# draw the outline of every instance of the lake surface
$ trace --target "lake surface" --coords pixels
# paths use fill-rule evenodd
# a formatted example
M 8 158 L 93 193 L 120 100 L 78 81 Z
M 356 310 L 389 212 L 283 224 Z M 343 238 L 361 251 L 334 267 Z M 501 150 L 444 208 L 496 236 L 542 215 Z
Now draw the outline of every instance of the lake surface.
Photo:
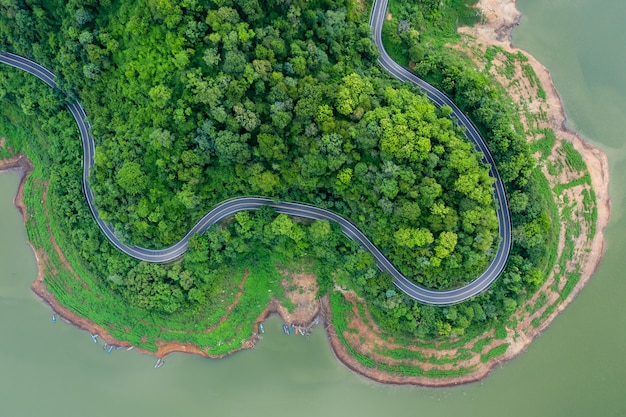
M 29 288 L 36 275 L 35 257 L 26 243 L 23 223 L 12 202 L 20 178 L 17 173 L 0 174 L 0 409 L 3 416 L 89 417 L 110 416 L 246 416 L 436 416 L 626 416 L 626 400 L 623 384 L 626 379 L 626 256 L 626 224 L 624 208 L 626 109 L 626 37 L 621 26 L 626 7 L 622 0 L 518 0 L 518 6 L 525 15 L 514 34 L 514 43 L 531 52 L 552 71 L 557 87 L 564 98 L 571 125 L 608 152 L 611 166 L 612 221 L 607 229 L 606 257 L 587 288 L 524 354 L 500 368 L 482 382 L 457 388 L 440 389 L 382 386 L 353 374 L 335 360 L 322 329 L 316 328 L 310 340 L 297 336 L 283 336 L 278 319 L 271 319 L 265 324 L 266 334 L 254 350 L 242 352 L 224 360 L 209 360 L 183 354 L 169 355 L 163 368 L 153 369 L 154 359 L 131 351 L 115 351 L 108 355 L 90 340 L 89 334 L 60 321 L 52 325 L 50 309 L 35 298 Z

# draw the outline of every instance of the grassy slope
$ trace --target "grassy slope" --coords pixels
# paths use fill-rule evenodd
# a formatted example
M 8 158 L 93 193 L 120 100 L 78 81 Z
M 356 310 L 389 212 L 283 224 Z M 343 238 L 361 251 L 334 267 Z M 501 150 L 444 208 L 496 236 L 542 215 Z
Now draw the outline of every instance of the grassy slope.
M 410 340 L 402 340 L 395 337 L 393 342 L 405 344 L 407 349 L 386 350 L 382 347 L 376 350 L 376 354 L 386 357 L 386 362 L 396 362 L 401 359 L 408 363 L 397 364 L 392 366 L 363 354 L 348 344 L 340 329 L 349 332 L 359 331 L 348 326 L 352 312 L 340 293 L 333 294 L 333 324 L 337 327 L 339 337 L 351 354 L 363 365 L 369 368 L 376 368 L 395 374 L 439 377 L 462 376 L 473 370 L 456 364 L 467 358 L 467 348 L 480 356 L 480 362 L 484 363 L 506 353 L 509 344 L 504 342 L 507 333 L 503 324 L 495 322 L 492 326 L 477 331 L 469 332 L 451 342 L 447 340 L 432 341 Z M 580 232 L 580 225 L 571 220 L 566 220 L 565 249 L 557 259 L 559 228 L 562 219 L 569 219 L 567 207 L 560 218 L 555 198 L 561 196 L 564 190 L 581 185 L 589 186 L 590 182 L 586 167 L 580 155 L 571 144 L 566 142 L 559 151 L 563 156 L 564 163 L 554 162 L 547 166 L 549 170 L 559 171 L 565 164 L 571 171 L 581 173 L 579 178 L 566 184 L 560 184 L 551 189 L 545 176 L 538 165 L 533 174 L 533 179 L 537 185 L 544 202 L 543 211 L 549 215 L 553 225 L 549 239 L 548 251 L 542 269 L 546 276 L 557 266 L 560 271 L 565 271 L 566 262 L 574 255 L 574 240 Z M 570 273 L 564 273 L 565 284 L 561 287 L 559 299 L 542 312 L 539 320 L 532 321 L 536 328 L 570 293 L 580 278 L 580 274 L 575 271 Z M 597 214 L 593 190 L 585 188 L 583 192 L 585 208 L 584 213 L 585 222 L 590 225 L 589 240 L 595 235 L 595 225 Z M 540 153 L 540 160 L 544 161 L 554 150 L 555 142 L 554 131 L 541 131 L 543 137 L 532 143 L 533 150 Z M 417 346 L 429 349 L 436 348 L 440 350 L 457 349 L 455 354 L 442 357 L 425 357 L 407 348 Z M 401 48 L 390 44 L 387 49 L 391 56 L 399 63 L 407 65 L 408 61 Z M 441 46 L 448 42 L 457 40 L 433 31 L 433 44 Z M 531 67 L 522 63 L 524 77 L 528 78 L 531 85 L 537 84 L 538 80 Z M 427 374 L 419 363 L 429 365 L 451 365 L 455 368 L 437 372 L 431 369 Z M 545 298 L 540 297 L 538 302 L 533 306 L 526 306 L 527 313 L 532 314 L 545 306 Z M 493 337 L 487 335 L 492 333 L 503 342 L 485 352 L 483 348 L 493 341 Z M 465 11 L 458 18 L 459 22 L 470 24 L 476 20 Z M 383 41 L 390 39 L 389 31 L 391 25 L 387 24 L 383 30 Z M 399 0 L 389 0 L 389 11 L 393 14 Z M 545 99 L 545 91 L 538 85 L 538 99 Z M 510 321 L 505 325 L 514 328 L 518 322 Z M 511 57 L 511 60 L 525 58 L 524 55 Z M 463 0 L 455 0 L 455 4 L 462 6 Z M 368 319 L 362 315 L 363 322 L 368 323 Z M 383 338 L 393 336 L 382 333 Z
M 221 355 L 241 347 L 241 341 L 250 337 L 254 331 L 253 323 L 265 308 L 272 296 L 284 301 L 284 291 L 280 283 L 282 279 L 275 266 L 278 261 L 284 264 L 286 260 L 279 258 L 267 251 L 257 252 L 255 257 L 242 258 L 224 279 L 222 286 L 224 296 L 197 311 L 183 312 L 166 317 L 151 314 L 127 304 L 99 281 L 83 263 L 77 246 L 67 240 L 56 219 L 54 196 L 46 199 L 46 205 L 41 204 L 47 191 L 47 183 L 55 180 L 50 175 L 49 162 L 45 158 L 45 137 L 30 120 L 14 107 L 4 106 L 3 111 L 5 117 L 0 120 L 0 136 L 7 136 L 7 147 L 23 151 L 33 162 L 35 168 L 25 184 L 24 199 L 29 215 L 27 226 L 28 237 L 35 248 L 44 251 L 48 256 L 44 261 L 44 280 L 48 289 L 58 301 L 72 312 L 88 319 L 107 330 L 111 336 L 149 350 L 156 351 L 158 341 L 177 341 L 194 344 L 214 355 Z M 226 309 L 234 300 L 244 276 L 244 271 L 250 272 L 236 307 L 230 313 L 227 319 L 222 322 Z M 71 266 L 71 270 L 64 265 L 52 244 L 48 227 Z M 202 333 L 205 329 L 216 326 L 215 330 L 209 334 Z M 0 155 L 4 157 L 11 156 L 5 148 Z M 49 218 L 45 212 L 49 210 L 52 214 Z

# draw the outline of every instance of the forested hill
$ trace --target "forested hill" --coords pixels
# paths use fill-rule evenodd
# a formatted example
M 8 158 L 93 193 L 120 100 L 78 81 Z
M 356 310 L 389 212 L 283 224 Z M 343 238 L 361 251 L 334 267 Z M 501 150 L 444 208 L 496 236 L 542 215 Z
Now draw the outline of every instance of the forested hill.
M 370 5 L 354 1 L 116 1 L 7 0 L 0 2 L 0 48 L 32 58 L 56 72 L 61 88 L 87 108 L 97 146 L 96 168 L 90 181 L 100 213 L 125 241 L 158 248 L 180 238 L 201 215 L 222 199 L 251 193 L 327 207 L 352 220 L 405 275 L 430 288 L 451 288 L 476 277 L 488 262 L 497 238 L 495 211 L 487 169 L 449 116 L 450 108 L 438 109 L 411 87 L 399 84 L 380 70 L 368 23 Z M 299 222 L 266 209 L 255 213 L 239 212 L 235 218 L 192 239 L 182 261 L 167 265 L 140 263 L 113 248 L 97 227 L 82 194 L 79 134 L 62 103 L 63 97 L 33 77 L 4 66 L 0 67 L 1 122 L 21 124 L 44 134 L 35 147 L 22 146 L 49 176 L 48 205 L 58 239 L 69 258 L 87 275 L 93 274 L 92 293 L 86 294 L 72 276 L 66 282 L 45 279 L 49 289 L 77 313 L 121 329 L 147 315 L 169 322 L 191 323 L 214 307 L 240 268 L 259 269 L 258 259 L 310 265 L 316 271 L 322 294 L 337 286 L 351 289 L 364 299 L 379 324 L 397 335 L 414 335 L 424 338 L 472 333 L 508 316 L 538 288 L 554 263 L 550 250 L 557 236 L 548 186 L 530 154 L 516 108 L 486 72 L 444 45 L 454 40 L 456 24 L 470 11 L 460 0 L 391 1 L 393 19 L 382 28 L 386 47 L 398 62 L 414 62 L 416 71 L 450 96 L 483 132 L 507 189 L 513 227 L 513 246 L 505 271 L 489 290 L 461 305 L 442 309 L 420 304 L 394 289 L 390 279 L 376 268 L 373 258 L 328 222 Z M 116 315 L 99 307 L 103 295 L 110 305 L 134 306 Z
M 47 56 L 66 90 L 74 90 L 89 114 L 98 149 L 92 184 L 101 216 L 113 225 L 124 240 L 157 248 L 179 239 L 204 212 L 217 202 L 238 195 L 261 195 L 324 206 L 351 218 L 406 275 L 437 289 L 474 278 L 486 265 L 498 231 L 488 169 L 448 116 L 449 109 L 436 110 L 428 100 L 378 71 L 377 54 L 367 21 L 369 10 L 357 10 L 344 1 L 270 1 L 263 4 L 253 1 L 186 2 L 184 6 L 168 2 L 73 2 L 18 9 L 3 5 L 3 28 L 20 27 L 20 39 L 3 32 L 2 39 L 13 50 Z

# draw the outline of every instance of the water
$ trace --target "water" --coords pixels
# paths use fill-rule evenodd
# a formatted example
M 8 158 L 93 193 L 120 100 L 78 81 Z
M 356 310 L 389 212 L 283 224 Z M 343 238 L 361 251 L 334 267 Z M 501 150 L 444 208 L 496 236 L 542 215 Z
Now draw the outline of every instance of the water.
M 484 416 L 626 416 L 626 400 L 623 385 L 626 375 L 626 283 L 621 272 L 626 270 L 621 250 L 626 246 L 626 225 L 623 210 L 624 191 L 621 186 L 626 178 L 624 139 L 626 128 L 626 59 L 623 53 L 622 17 L 626 15 L 626 4 L 619 0 L 552 0 L 519 0 L 518 5 L 525 16 L 514 34 L 514 43 L 530 51 L 552 71 L 556 85 L 564 98 L 571 125 L 608 152 L 611 168 L 612 221 L 607 229 L 607 252 L 601 267 L 582 293 L 520 357 L 500 368 L 483 382 L 457 388 L 431 389 L 379 385 L 353 374 L 334 359 L 323 331 L 315 331 L 310 341 L 298 336 L 284 336 L 277 318 L 266 323 L 266 333 L 256 349 L 219 361 L 179 354 L 168 356 L 162 369 L 153 369 L 154 358 L 123 350 L 106 355 L 101 346 L 93 344 L 89 335 L 59 320 L 52 325 L 50 310 L 33 296 L 29 287 L 36 275 L 34 257 L 26 242 L 21 218 L 11 203 L 19 180 L 17 173 L 0 174 L 0 416 L 88 417 L 145 415 L 160 416 L 258 415 L 263 416 Z

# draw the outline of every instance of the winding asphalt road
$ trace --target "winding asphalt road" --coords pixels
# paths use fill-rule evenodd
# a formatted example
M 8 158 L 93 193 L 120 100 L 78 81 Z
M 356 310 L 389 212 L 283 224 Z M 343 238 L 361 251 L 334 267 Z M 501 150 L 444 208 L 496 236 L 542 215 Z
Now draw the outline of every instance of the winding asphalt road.
M 495 257 L 486 270 L 477 278 L 465 286 L 457 289 L 445 291 L 435 291 L 422 288 L 403 276 L 369 239 L 350 221 L 330 211 L 301 203 L 285 202 L 276 203 L 272 199 L 252 197 L 242 197 L 224 201 L 210 211 L 178 242 L 167 248 L 155 250 L 124 244 L 116 236 L 110 226 L 101 219 L 95 206 L 93 193 L 89 185 L 89 172 L 94 163 L 95 149 L 94 141 L 89 132 L 90 128 L 86 114 L 79 102 L 71 102 L 66 105 L 74 117 L 78 126 L 82 141 L 84 154 L 83 173 L 83 190 L 94 218 L 105 235 L 119 250 L 141 261 L 164 263 L 178 258 L 184 254 L 188 246 L 188 240 L 197 233 L 202 233 L 214 224 L 240 211 L 257 210 L 264 206 L 270 206 L 280 213 L 305 218 L 337 222 L 348 237 L 358 242 L 373 255 L 379 268 L 393 277 L 395 285 L 410 297 L 422 303 L 436 305 L 452 305 L 468 299 L 486 290 L 497 278 L 504 268 L 509 255 L 511 244 L 511 226 L 504 186 L 488 148 L 477 130 L 469 120 L 447 96 L 394 62 L 386 52 L 382 43 L 381 34 L 388 0 L 376 0 L 373 6 L 370 20 L 375 42 L 381 53 L 379 61 L 382 67 L 395 77 L 403 81 L 407 81 L 420 88 L 438 106 L 446 105 L 450 107 L 459 124 L 464 127 L 468 139 L 482 152 L 484 161 L 490 165 L 490 175 L 496 180 L 493 186 L 498 206 L 497 211 L 500 241 Z M 42 66 L 30 60 L 11 53 L 0 53 L 0 62 L 18 68 L 37 77 L 53 88 L 58 88 L 54 74 Z

